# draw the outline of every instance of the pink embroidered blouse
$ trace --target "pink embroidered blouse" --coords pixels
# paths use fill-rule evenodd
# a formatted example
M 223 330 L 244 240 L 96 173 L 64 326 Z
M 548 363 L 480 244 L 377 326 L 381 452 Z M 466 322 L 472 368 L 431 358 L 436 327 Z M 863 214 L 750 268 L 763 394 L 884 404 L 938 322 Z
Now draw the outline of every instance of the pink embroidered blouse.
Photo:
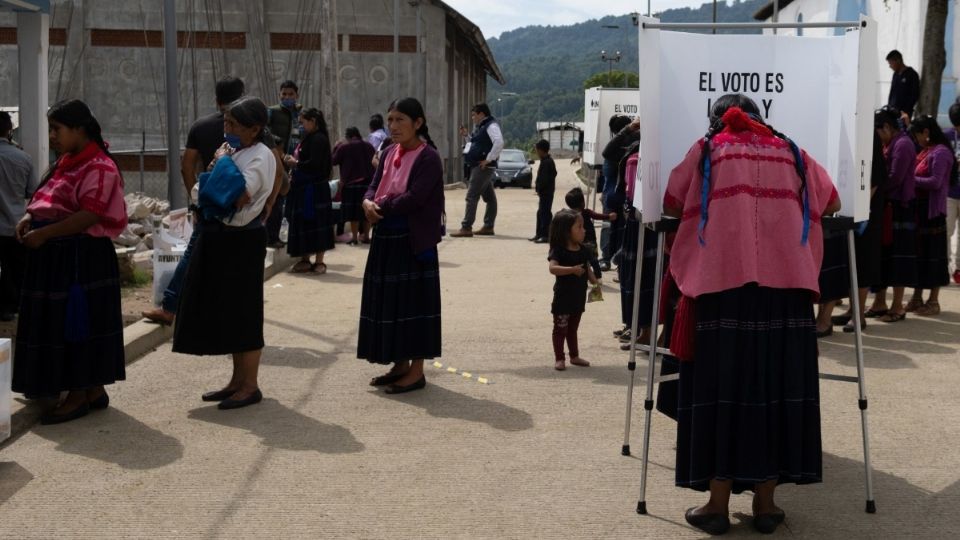
M 99 215 L 100 221 L 86 230 L 85 234 L 96 237 L 116 238 L 127 227 L 127 216 L 123 190 L 123 181 L 115 163 L 93 142 L 77 154 L 66 154 L 59 159 L 54 175 L 36 191 L 26 210 L 34 221 L 59 222 L 82 209 Z
M 820 220 L 824 210 L 838 195 L 826 171 L 803 150 L 810 211 L 810 228 L 807 245 L 801 245 L 803 218 L 799 176 L 795 171 L 794 156 L 787 143 L 779 138 L 750 131 L 733 132 L 728 127 L 711 140 L 711 189 L 709 197 L 708 218 L 703 234 L 704 244 L 698 241 L 698 227 L 701 215 L 702 176 L 699 169 L 703 142 L 699 140 L 670 174 L 663 207 L 682 211 L 681 223 L 671 252 L 670 269 L 682 294 L 691 297 L 732 289 L 751 283 L 773 288 L 802 288 L 819 294 L 818 278 L 823 252 L 822 230 Z
M 392 146 L 389 152 L 383 157 L 385 161 L 382 178 L 375 195 L 374 202 L 382 206 L 385 200 L 394 198 L 406 192 L 411 171 L 417 158 L 427 145 L 422 143 L 414 150 L 405 150 L 401 145 L 397 144 Z

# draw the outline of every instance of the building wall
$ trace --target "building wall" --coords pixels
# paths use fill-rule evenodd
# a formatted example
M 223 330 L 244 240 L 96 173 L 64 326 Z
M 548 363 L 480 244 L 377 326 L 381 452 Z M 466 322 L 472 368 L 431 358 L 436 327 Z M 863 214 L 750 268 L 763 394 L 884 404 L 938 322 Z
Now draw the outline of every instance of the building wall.
M 78 97 L 90 103 L 114 149 L 139 149 L 144 138 L 148 149 L 165 148 L 164 52 L 162 48 L 162 16 L 156 0 L 55 0 L 51 13 L 50 100 Z M 298 15 L 301 0 L 240 0 L 230 3 L 216 3 L 205 0 L 181 0 L 177 2 L 181 45 L 178 51 L 181 116 L 178 120 L 183 145 L 189 125 L 197 118 L 214 111 L 214 81 L 228 74 L 243 78 L 249 94 L 261 97 L 268 105 L 277 102 L 279 82 L 288 78 L 298 81 L 302 104 L 319 107 L 323 79 L 318 37 L 322 25 L 317 10 Z M 383 113 L 394 98 L 417 95 L 416 8 L 401 1 L 399 71 L 395 73 L 392 37 L 394 30 L 392 2 L 370 2 L 366 0 L 338 0 L 336 5 L 339 40 L 340 108 L 338 132 L 330 135 L 338 140 L 347 126 L 358 126 L 365 133 L 370 114 Z M 479 59 L 455 26 L 448 24 L 444 9 L 426 0 L 422 6 L 423 99 L 431 132 L 443 157 L 458 160 L 460 146 L 455 137 L 445 136 L 469 120 L 469 103 L 484 99 L 486 76 Z M 18 105 L 17 49 L 8 29 L 17 26 L 14 15 L 0 13 L 0 106 Z M 207 12 L 206 6 L 223 6 L 223 12 Z M 453 89 L 466 90 L 457 100 Z M 399 93 L 394 90 L 394 78 L 399 78 Z

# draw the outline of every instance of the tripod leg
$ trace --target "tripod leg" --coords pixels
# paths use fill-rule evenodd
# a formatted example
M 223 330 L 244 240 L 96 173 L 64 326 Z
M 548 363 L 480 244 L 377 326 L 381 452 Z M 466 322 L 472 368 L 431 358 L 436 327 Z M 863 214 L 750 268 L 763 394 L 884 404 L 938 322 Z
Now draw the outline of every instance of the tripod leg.
M 662 280 L 664 252 L 666 233 L 660 232 L 657 236 L 657 249 L 656 270 L 654 282 L 648 367 L 647 372 L 647 389 L 644 403 L 645 415 L 642 461 L 641 492 L 636 511 L 641 514 L 647 514 L 645 498 L 648 469 L 650 437 L 652 413 L 654 407 L 653 394 L 657 351 L 659 304 Z M 636 294 L 636 298 L 639 298 L 639 289 Z
M 625 456 L 630 456 L 630 435 L 633 397 L 636 363 L 636 349 L 633 345 L 636 339 L 638 328 L 637 322 L 639 313 L 639 297 L 638 293 L 641 285 L 641 281 L 643 262 L 642 254 L 644 249 L 644 229 L 642 223 L 639 228 L 637 243 L 637 260 L 635 264 L 635 277 L 633 287 L 634 296 L 633 297 L 630 336 L 630 355 L 628 365 L 630 372 L 630 382 L 628 387 L 624 439 L 621 454 Z
M 855 333 L 855 346 L 857 358 L 858 383 L 859 391 L 859 407 L 861 412 L 862 434 L 863 439 L 866 495 L 866 513 L 876 513 L 876 507 L 873 492 L 872 466 L 870 456 L 868 417 L 868 400 L 866 394 L 861 324 L 860 324 L 862 307 L 859 300 L 859 287 L 857 276 L 854 230 L 849 230 L 847 239 L 848 247 L 851 290 L 851 303 Z

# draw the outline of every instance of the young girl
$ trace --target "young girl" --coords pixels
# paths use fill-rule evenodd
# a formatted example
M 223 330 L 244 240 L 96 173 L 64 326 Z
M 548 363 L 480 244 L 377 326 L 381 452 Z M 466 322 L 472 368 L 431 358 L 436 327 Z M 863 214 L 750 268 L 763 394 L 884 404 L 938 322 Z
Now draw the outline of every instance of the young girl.
M 104 386 L 125 379 L 125 366 L 120 286 L 117 258 L 111 239 L 117 237 L 127 226 L 122 177 L 103 139 L 100 125 L 83 102 L 72 100 L 55 104 L 48 112 L 50 144 L 61 155 L 47 173 L 28 206 L 26 214 L 16 227 L 16 237 L 28 250 L 17 331 L 12 387 L 14 391 L 37 397 L 68 393 L 58 406 L 41 417 L 42 424 L 58 424 L 84 416 L 91 410 L 106 408 L 110 402 Z
M 585 235 L 583 219 L 579 212 L 565 209 L 554 215 L 550 228 L 550 251 L 548 257 L 550 273 L 556 276 L 552 306 L 552 312 L 554 321 L 553 336 L 553 343 L 555 355 L 555 369 L 560 371 L 565 370 L 564 341 L 566 340 L 569 350 L 571 364 L 584 367 L 590 366 L 589 362 L 579 357 L 577 330 L 586 304 L 587 281 L 596 284 L 597 279 L 590 266 L 591 252 L 583 246 Z

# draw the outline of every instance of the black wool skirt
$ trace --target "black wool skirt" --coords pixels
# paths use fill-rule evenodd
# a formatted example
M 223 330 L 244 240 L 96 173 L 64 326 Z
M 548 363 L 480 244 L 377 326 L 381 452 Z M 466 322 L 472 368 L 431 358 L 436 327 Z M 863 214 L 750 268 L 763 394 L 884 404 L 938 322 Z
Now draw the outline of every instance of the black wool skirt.
M 680 380 L 676 461 L 676 485 L 702 491 L 708 490 L 710 479 L 732 480 L 734 493 L 752 489 L 754 484 L 770 480 L 780 483 L 816 483 L 822 480 L 822 458 L 818 380 L 818 353 L 810 291 L 763 288 L 753 285 L 701 296 L 696 299 L 696 353 L 693 361 L 680 363 Z
M 948 255 L 948 243 L 946 231 L 946 218 L 942 215 L 931 219 L 927 217 L 927 205 L 925 201 L 917 206 L 921 209 L 918 218 L 917 251 L 917 287 L 923 289 L 929 289 L 948 285 L 950 281 Z
M 882 243 L 881 254 L 881 279 L 877 285 L 881 287 L 911 287 L 916 285 L 917 279 L 917 237 L 916 206 L 915 201 L 911 201 L 906 207 L 897 201 L 888 201 L 885 212 L 893 218 L 886 219 L 882 226 L 886 230 L 881 232 L 882 236 L 888 236 L 889 242 Z
M 246 227 L 230 227 L 218 222 L 201 223 L 184 279 L 175 325 L 173 348 L 174 352 L 196 355 L 221 355 L 259 350 L 264 347 L 263 328 L 263 298 L 264 260 L 266 253 L 266 231 L 258 219 Z
M 361 304 L 357 356 L 371 363 L 386 364 L 411 360 L 440 358 L 441 354 L 441 302 L 439 266 L 435 249 L 417 256 L 413 252 L 405 218 L 392 218 L 378 223 L 375 228 L 364 274 Z
M 120 284 L 116 252 L 110 239 L 79 235 L 47 241 L 40 249 L 27 251 L 17 330 L 12 388 L 16 392 L 44 395 L 105 385 L 125 379 L 125 361 Z
M 293 257 L 302 257 L 334 249 L 334 226 L 332 201 L 329 185 L 326 181 L 302 181 L 294 180 L 287 196 L 285 212 L 289 227 L 287 247 L 288 254 Z
M 638 245 L 638 236 L 642 225 L 638 220 L 628 219 L 625 228 L 622 246 L 619 259 L 618 274 L 621 293 L 621 312 L 623 324 L 628 326 L 632 325 L 632 311 L 633 307 Z M 651 324 L 656 269 L 657 239 L 657 233 L 643 226 L 644 244 L 643 265 L 641 278 L 639 311 L 637 324 L 639 328 L 645 327 Z M 668 263 L 665 258 L 664 267 Z
M 365 216 L 362 207 L 363 198 L 370 184 L 362 183 L 353 183 L 344 186 L 341 193 L 341 218 L 343 222 L 365 221 Z

